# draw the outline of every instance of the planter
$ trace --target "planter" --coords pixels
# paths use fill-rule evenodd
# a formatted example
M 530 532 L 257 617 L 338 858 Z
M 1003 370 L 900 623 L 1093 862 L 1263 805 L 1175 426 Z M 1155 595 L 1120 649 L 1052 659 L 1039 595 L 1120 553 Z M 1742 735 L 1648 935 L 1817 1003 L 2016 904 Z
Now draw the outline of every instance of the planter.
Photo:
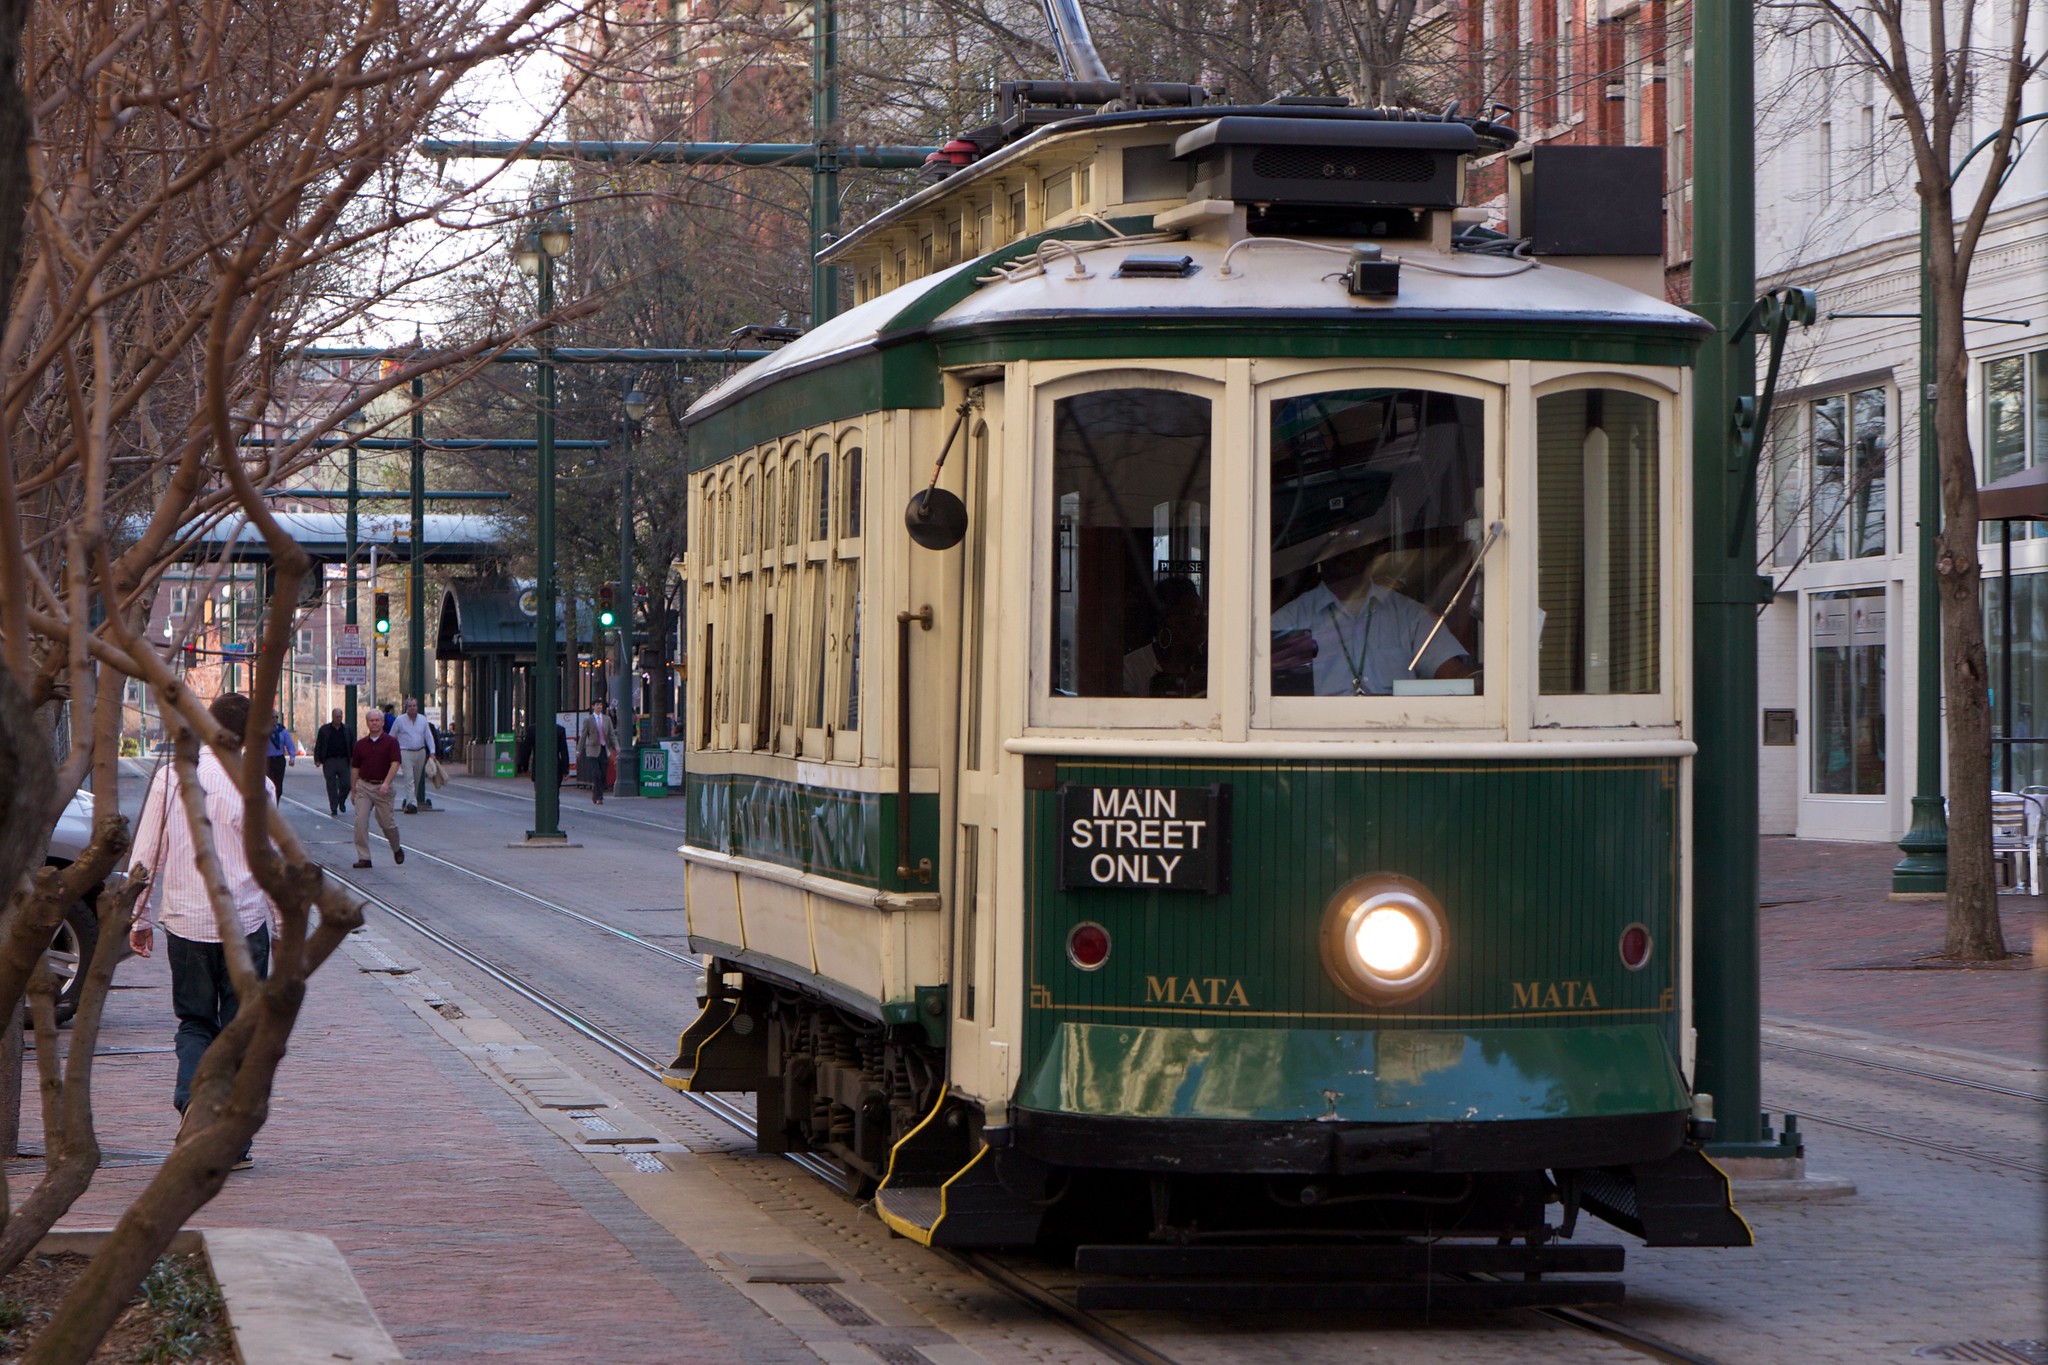
M 173 1239 L 169 1251 L 201 1250 L 222 1293 L 236 1355 L 243 1365 L 329 1365 L 344 1359 L 355 1365 L 402 1365 L 403 1357 L 363 1295 L 341 1253 L 329 1238 L 310 1233 L 256 1229 L 182 1230 Z M 111 1234 L 106 1230 L 53 1231 L 36 1246 L 36 1253 L 95 1256 Z

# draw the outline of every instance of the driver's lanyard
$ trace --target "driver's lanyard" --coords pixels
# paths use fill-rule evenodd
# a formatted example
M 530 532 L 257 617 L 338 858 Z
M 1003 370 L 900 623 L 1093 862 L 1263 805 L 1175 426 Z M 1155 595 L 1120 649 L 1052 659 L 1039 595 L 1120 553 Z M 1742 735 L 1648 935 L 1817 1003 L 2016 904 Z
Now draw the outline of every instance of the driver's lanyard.
M 1354 696 L 1372 695 L 1366 685 L 1365 676 L 1369 654 L 1369 639 L 1371 625 L 1377 602 L 1369 597 L 1358 637 L 1358 649 L 1355 655 L 1345 638 L 1342 623 L 1334 604 L 1326 604 L 1326 611 L 1330 617 L 1337 640 L 1352 678 Z

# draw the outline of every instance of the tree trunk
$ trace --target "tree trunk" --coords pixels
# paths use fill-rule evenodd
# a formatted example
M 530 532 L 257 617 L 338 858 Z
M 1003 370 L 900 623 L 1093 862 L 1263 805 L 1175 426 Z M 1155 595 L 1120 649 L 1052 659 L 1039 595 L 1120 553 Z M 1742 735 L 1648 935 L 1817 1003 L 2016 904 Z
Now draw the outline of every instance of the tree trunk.
M 1966 281 L 1955 268 L 1954 235 L 1940 228 L 1953 220 L 1953 204 L 1945 193 L 1933 207 L 1936 232 L 1930 255 L 1929 286 L 1934 290 L 1937 328 L 1935 425 L 1942 522 L 1936 546 L 1937 593 L 1941 607 L 1942 677 L 1946 715 L 1948 814 L 1946 956 L 1974 962 L 2006 958 L 1990 844 L 1991 730 L 1988 666 L 1981 597 L 1977 476 L 1968 427 L 1967 353 L 1962 342 Z

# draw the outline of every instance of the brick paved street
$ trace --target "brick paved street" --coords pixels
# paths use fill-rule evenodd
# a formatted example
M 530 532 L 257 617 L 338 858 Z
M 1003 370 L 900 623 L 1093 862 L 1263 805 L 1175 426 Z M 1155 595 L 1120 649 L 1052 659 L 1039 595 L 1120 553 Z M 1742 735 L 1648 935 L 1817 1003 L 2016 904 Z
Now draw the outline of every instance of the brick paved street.
M 1939 902 L 1889 900 L 1890 871 L 1901 855 L 1894 846 L 1767 837 L 1761 847 L 1762 994 L 1765 1016 L 1859 1029 L 1906 1040 L 1985 1052 L 2038 1063 L 2048 1062 L 2048 995 L 2037 967 L 2048 958 L 2043 897 L 2000 897 L 2007 948 L 2034 954 L 2009 965 L 1990 968 L 1912 966 L 1942 948 L 1945 907 Z
M 250 1172 L 237 1174 L 197 1221 L 202 1226 L 286 1227 L 334 1237 L 400 1350 L 414 1360 L 566 1361 L 592 1359 L 596 1342 L 608 1362 L 812 1360 L 813 1356 L 687 1254 L 655 1268 L 628 1247 L 659 1231 L 591 1169 L 394 1000 L 383 981 L 340 953 L 314 981 Z M 174 1137 L 168 972 L 159 957 L 123 964 L 102 1047 L 156 1050 L 101 1059 L 95 1088 L 102 1145 L 114 1152 L 163 1153 Z M 104 1227 L 155 1172 L 154 1162 L 117 1162 L 101 1173 L 64 1225 Z

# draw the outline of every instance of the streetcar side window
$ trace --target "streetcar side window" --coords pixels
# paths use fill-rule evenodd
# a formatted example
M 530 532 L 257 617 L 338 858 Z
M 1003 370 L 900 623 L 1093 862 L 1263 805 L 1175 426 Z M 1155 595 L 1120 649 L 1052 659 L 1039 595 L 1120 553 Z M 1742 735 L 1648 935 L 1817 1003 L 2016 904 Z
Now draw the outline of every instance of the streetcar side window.
M 1480 510 L 1484 464 L 1484 403 L 1479 398 L 1421 389 L 1353 388 L 1274 399 L 1271 408 L 1271 685 L 1274 696 L 1361 697 L 1426 694 L 1476 695 L 1481 690 L 1484 533 Z
M 1054 406 L 1052 684 L 1055 695 L 1103 697 L 1201 697 L 1207 694 L 1211 447 L 1211 403 L 1207 398 L 1166 389 L 1118 388 L 1061 398 Z
M 1652 694 L 1660 689 L 1659 407 L 1653 399 L 1621 390 L 1579 389 L 1545 395 L 1537 401 L 1538 587 L 1539 685 L 1543 694 Z

